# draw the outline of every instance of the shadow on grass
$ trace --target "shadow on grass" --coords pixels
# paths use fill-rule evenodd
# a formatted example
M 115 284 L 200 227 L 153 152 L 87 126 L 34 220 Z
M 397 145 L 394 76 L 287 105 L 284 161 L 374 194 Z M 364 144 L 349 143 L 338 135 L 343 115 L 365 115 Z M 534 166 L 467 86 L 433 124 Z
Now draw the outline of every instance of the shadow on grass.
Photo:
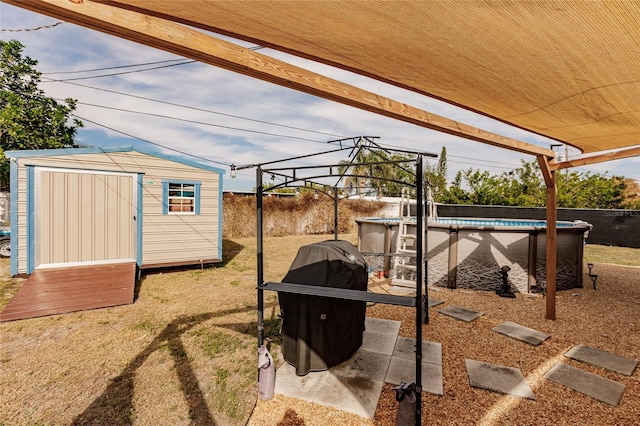
M 145 269 L 144 271 L 138 271 L 138 277 L 137 277 L 134 289 L 134 303 L 137 300 L 144 282 L 147 276 L 160 273 L 171 272 L 190 271 L 203 268 L 216 267 L 220 268 L 225 266 L 235 258 L 235 257 L 246 247 L 231 240 L 223 239 L 223 253 L 221 262 L 202 265 L 198 264 L 175 266 Z
M 104 425 L 119 426 L 132 425 L 135 419 L 134 402 L 134 380 L 136 372 L 148 358 L 152 354 L 166 344 L 173 359 L 181 390 L 188 405 L 190 425 L 212 426 L 216 424 L 208 406 L 193 369 L 186 350 L 181 339 L 182 335 L 196 326 L 212 318 L 254 310 L 256 308 L 248 307 L 177 318 L 165 327 L 163 331 L 133 359 L 119 376 L 111 380 L 104 392 L 95 400 L 79 415 L 74 420 L 72 425 Z
M 234 259 L 234 258 L 246 247 L 233 241 L 228 239 L 222 239 L 223 251 L 223 262 L 219 265 L 224 266 Z

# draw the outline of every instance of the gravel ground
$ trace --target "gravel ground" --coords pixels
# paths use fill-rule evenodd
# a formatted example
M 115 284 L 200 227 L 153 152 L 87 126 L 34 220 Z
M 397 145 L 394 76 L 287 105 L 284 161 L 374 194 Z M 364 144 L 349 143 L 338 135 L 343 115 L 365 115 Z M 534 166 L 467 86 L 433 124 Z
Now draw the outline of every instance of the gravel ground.
M 629 377 L 566 358 L 562 355 L 575 344 L 583 344 L 640 360 L 640 268 L 596 263 L 595 272 L 599 275 L 596 292 L 586 274 L 583 281 L 586 287 L 557 293 L 555 321 L 545 319 L 545 300 L 542 296 L 517 294 L 515 299 L 500 298 L 495 293 L 459 290 L 429 289 L 430 297 L 444 300 L 445 304 L 431 308 L 429 324 L 423 327 L 423 340 L 441 342 L 443 353 L 444 396 L 422 394 L 423 424 L 476 425 L 640 425 L 640 367 Z M 391 386 L 385 383 L 373 421 L 330 408 L 278 395 L 268 401 L 258 401 L 248 425 L 396 425 L 397 406 Z M 624 384 L 626 390 L 618 406 L 610 406 L 541 377 L 559 361 Z M 465 358 L 520 368 L 535 395 L 535 401 L 470 387 L 464 363 Z M 415 337 L 415 311 L 408 308 L 377 304 L 368 309 L 368 316 L 402 321 L 400 336 Z M 492 331 L 493 326 L 509 321 L 550 334 L 550 338 L 539 346 L 532 346 Z M 438 313 L 438 309 L 448 305 L 456 305 L 482 312 L 482 317 L 469 324 Z

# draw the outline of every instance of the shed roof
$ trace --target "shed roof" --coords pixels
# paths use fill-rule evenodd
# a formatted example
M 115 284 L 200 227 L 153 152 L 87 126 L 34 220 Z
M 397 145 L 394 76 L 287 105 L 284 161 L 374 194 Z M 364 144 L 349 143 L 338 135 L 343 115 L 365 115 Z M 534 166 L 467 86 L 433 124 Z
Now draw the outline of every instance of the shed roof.
M 90 154 L 128 152 L 136 152 L 190 166 L 204 170 L 220 174 L 225 174 L 225 170 L 186 158 L 167 154 L 149 148 L 137 146 L 122 146 L 118 147 L 98 147 L 76 148 L 51 149 L 37 150 L 16 150 L 4 152 L 7 158 L 24 158 L 62 156 Z

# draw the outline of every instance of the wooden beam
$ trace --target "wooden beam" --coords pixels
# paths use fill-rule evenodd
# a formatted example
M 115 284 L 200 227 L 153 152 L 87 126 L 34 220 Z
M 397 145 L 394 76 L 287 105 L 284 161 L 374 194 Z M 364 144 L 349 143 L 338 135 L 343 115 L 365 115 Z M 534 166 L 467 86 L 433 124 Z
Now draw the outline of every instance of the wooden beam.
M 546 269 L 546 319 L 556 320 L 556 292 L 557 228 L 557 200 L 556 177 L 556 171 L 549 170 L 549 165 L 548 158 L 541 156 L 537 156 L 546 186 Z
M 551 164 L 550 166 L 550 170 L 558 170 L 592 164 L 637 156 L 640 156 L 640 146 L 634 147 L 617 151 L 580 158 Z
M 538 161 L 540 168 L 542 174 L 545 182 L 546 187 L 553 185 L 553 178 L 549 161 L 547 157 L 541 155 L 537 155 L 536 157 Z
M 86 0 L 2 0 L 9 4 L 162 50 L 313 95 L 423 127 L 479 142 L 527 154 L 552 157 L 556 154 L 551 150 L 482 130 L 411 106 L 324 76 L 216 38 L 177 23 L 108 5 Z

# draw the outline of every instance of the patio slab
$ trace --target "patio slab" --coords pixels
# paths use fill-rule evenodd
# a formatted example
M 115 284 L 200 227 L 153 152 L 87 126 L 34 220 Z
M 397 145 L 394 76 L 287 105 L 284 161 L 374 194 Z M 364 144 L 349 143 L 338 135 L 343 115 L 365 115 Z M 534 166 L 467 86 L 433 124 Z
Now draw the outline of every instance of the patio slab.
M 439 310 L 438 312 L 466 322 L 470 322 L 482 316 L 482 313 L 462 307 L 454 305 L 450 305 Z
M 633 374 L 633 372 L 638 364 L 638 360 L 615 354 L 606 351 L 581 344 L 577 344 L 564 354 L 566 357 L 606 369 L 615 372 L 629 376 Z
M 415 359 L 408 359 L 396 357 L 392 357 L 387 374 L 384 381 L 394 385 L 398 385 L 402 382 L 409 383 L 415 382 L 416 372 L 415 365 Z M 443 382 L 442 365 L 433 364 L 423 361 L 421 371 L 422 391 L 437 395 L 443 395 Z
M 432 342 L 422 341 L 422 356 L 423 362 L 425 362 L 437 365 L 442 365 L 442 344 L 438 342 Z M 394 348 L 393 355 L 395 357 L 411 360 L 415 360 L 415 339 L 402 337 L 398 337 Z
M 368 350 L 366 351 L 390 355 L 393 353 L 400 327 L 401 321 L 386 320 L 375 318 L 365 317 L 365 331 L 363 334 L 363 342 L 361 349 Z
M 492 330 L 513 338 L 530 344 L 536 346 L 541 344 L 545 340 L 550 337 L 550 335 L 515 323 L 507 321 L 494 327 Z
M 589 396 L 599 401 L 615 406 L 618 404 L 627 386 L 622 384 L 565 364 L 560 361 L 546 373 L 543 377 L 551 381 L 562 385 Z
M 415 339 L 402 337 L 398 337 L 396 343 L 387 374 L 384 380 L 387 383 L 397 385 L 403 382 L 408 383 L 415 382 Z M 421 378 L 423 391 L 438 395 L 443 395 L 442 352 L 442 343 L 422 341 L 422 373 Z
M 323 405 L 371 419 L 374 415 L 396 343 L 400 327 L 400 322 L 366 317 L 365 322 L 365 331 L 363 335 L 363 344 L 350 359 L 326 371 L 311 372 L 303 376 L 296 376 L 295 367 L 285 362 L 276 372 L 275 393 Z
M 382 380 L 374 380 L 368 375 L 364 376 L 355 374 L 347 369 L 342 371 L 329 370 L 318 372 L 311 372 L 304 376 L 296 376 L 295 367 L 285 362 L 277 371 L 276 378 L 275 393 L 331 407 L 367 418 L 373 418 L 383 385 Z
M 522 373 L 520 369 L 516 368 L 492 364 L 474 360 L 465 359 L 465 363 L 469 379 L 470 386 L 490 390 L 496 392 L 513 395 L 535 400 L 535 397 Z

